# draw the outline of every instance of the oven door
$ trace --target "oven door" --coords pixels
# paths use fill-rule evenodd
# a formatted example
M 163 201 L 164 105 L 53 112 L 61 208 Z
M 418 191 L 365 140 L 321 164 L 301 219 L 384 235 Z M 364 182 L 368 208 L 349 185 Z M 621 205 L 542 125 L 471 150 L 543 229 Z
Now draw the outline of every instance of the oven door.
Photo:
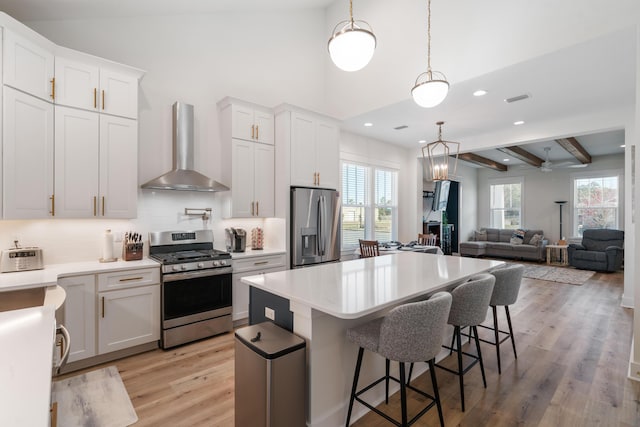
M 232 313 L 232 267 L 223 267 L 213 269 L 162 275 L 162 323 L 163 329 L 179 326 Z

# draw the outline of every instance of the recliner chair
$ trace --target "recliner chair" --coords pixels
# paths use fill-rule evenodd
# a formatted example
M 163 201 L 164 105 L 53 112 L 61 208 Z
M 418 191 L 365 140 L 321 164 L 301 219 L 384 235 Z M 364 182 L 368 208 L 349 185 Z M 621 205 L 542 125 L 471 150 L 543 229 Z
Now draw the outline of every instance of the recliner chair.
M 582 244 L 570 244 L 568 247 L 568 257 L 569 265 L 573 266 L 579 269 L 612 272 L 619 270 L 622 266 L 624 250 L 624 231 L 620 230 L 604 229 L 587 229 L 583 231 L 583 237 Z

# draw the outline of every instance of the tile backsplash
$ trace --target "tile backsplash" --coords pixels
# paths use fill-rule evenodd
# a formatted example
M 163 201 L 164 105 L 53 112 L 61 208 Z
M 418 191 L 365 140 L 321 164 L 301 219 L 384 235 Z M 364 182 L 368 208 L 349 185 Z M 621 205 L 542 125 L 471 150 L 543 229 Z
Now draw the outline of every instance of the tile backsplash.
M 14 240 L 18 240 L 21 246 L 37 246 L 43 248 L 45 264 L 98 260 L 101 256 L 101 240 L 105 229 L 111 229 L 115 236 L 114 253 L 120 258 L 122 244 L 119 238 L 125 231 L 135 231 L 145 236 L 144 255 L 148 254 L 148 232 L 153 231 L 209 229 L 213 230 L 215 248 L 224 249 L 225 241 L 224 229 L 228 227 L 243 227 L 249 232 L 254 227 L 264 228 L 266 248 L 285 249 L 285 220 L 279 218 L 257 219 L 221 219 L 220 214 L 221 199 L 218 193 L 204 193 L 192 192 L 139 190 L 138 217 L 130 220 L 98 219 L 55 219 L 33 220 L 0 220 L 0 249 L 13 247 Z M 212 208 L 211 218 L 204 222 L 200 216 L 184 216 L 184 208 Z

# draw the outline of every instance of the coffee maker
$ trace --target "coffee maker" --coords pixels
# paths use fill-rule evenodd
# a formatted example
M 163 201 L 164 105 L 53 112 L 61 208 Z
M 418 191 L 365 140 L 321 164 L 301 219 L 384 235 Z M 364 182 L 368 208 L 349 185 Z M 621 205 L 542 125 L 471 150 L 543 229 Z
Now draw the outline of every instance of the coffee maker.
M 226 236 L 226 250 L 229 252 L 244 252 L 246 247 L 246 232 L 244 229 L 236 228 L 225 228 Z

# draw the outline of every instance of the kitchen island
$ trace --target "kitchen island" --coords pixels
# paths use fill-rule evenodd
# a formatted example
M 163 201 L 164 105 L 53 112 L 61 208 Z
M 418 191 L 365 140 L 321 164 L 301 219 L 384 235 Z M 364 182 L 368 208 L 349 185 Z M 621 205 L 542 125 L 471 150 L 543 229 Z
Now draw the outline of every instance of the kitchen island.
M 346 330 L 381 316 L 397 305 L 424 298 L 438 291 L 450 289 L 473 275 L 504 264 L 501 260 L 497 261 L 408 252 L 368 258 L 246 277 L 242 281 L 258 289 L 289 301 L 289 309 L 293 314 L 293 331 L 307 340 L 307 425 L 314 427 L 344 425 L 357 353 L 357 347 L 346 340 Z M 360 377 L 361 385 L 372 381 L 384 373 L 384 359 L 376 355 L 366 354 Z M 362 405 L 355 405 L 352 420 L 357 419 L 367 411 Z M 383 390 L 377 388 L 369 392 L 376 394 L 372 400 L 383 401 Z M 415 367 L 424 372 L 426 365 L 420 364 Z M 448 329 L 444 341 L 451 336 Z M 441 352 L 440 359 L 449 353 Z

